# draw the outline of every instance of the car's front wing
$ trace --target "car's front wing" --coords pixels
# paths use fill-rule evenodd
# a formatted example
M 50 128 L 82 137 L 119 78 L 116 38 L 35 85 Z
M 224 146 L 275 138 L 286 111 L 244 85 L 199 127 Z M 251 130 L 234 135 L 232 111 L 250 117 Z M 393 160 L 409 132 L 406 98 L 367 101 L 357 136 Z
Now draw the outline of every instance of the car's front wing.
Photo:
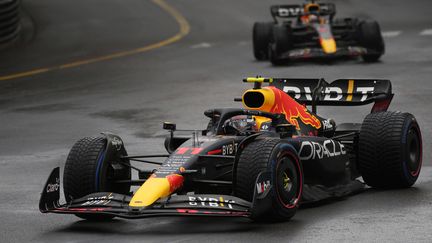
M 109 192 L 103 192 L 93 193 L 78 199 L 74 199 L 64 204 L 59 204 L 60 196 L 60 183 L 59 168 L 55 168 L 52 172 L 44 188 L 40 199 L 39 208 L 42 213 L 75 214 L 102 214 L 131 219 L 159 216 L 213 216 L 236 217 L 251 217 L 254 213 L 252 209 L 256 207 L 255 213 L 262 209 L 267 200 L 263 193 L 254 199 L 254 203 L 229 195 L 203 194 L 179 195 L 173 195 L 159 200 L 149 207 L 134 207 L 128 206 L 132 196 Z M 258 180 L 267 180 L 265 173 L 262 173 Z
M 160 199 L 150 206 L 146 207 L 133 207 L 129 206 L 132 196 L 109 192 L 101 192 L 93 193 L 77 199 L 68 200 L 68 203 L 60 204 L 60 170 L 57 166 L 51 173 L 43 189 L 39 204 L 39 208 L 42 213 L 73 214 L 101 214 L 132 219 L 161 216 L 212 216 L 235 217 L 248 217 L 253 218 L 265 215 L 272 208 L 272 195 L 271 190 L 273 186 L 270 182 L 271 175 L 270 172 L 262 172 L 257 176 L 253 199 L 252 202 L 230 195 L 204 194 L 172 195 L 166 198 Z M 364 184 L 356 180 L 352 180 L 347 183 L 330 187 L 319 185 L 305 185 L 301 204 L 314 203 L 330 199 L 343 197 L 360 192 L 364 190 Z
M 349 46 L 347 47 L 338 47 L 336 52 L 330 54 L 326 53 L 320 48 L 305 48 L 295 49 L 282 53 L 277 54 L 277 59 L 289 59 L 293 60 L 298 59 L 321 58 L 344 57 L 353 57 L 360 56 L 366 54 L 380 54 L 373 50 L 358 46 Z

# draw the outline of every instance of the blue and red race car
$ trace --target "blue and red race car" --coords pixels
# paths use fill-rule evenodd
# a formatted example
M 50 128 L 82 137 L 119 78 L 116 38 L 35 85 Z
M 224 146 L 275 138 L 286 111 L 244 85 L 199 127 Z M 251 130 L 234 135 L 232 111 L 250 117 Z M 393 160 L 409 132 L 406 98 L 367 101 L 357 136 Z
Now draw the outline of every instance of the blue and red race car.
M 314 0 L 312 0 L 302 5 L 279 5 L 271 6 L 271 12 L 274 22 L 258 22 L 253 25 L 253 49 L 254 55 L 257 60 L 265 60 L 269 59 L 275 65 L 286 63 L 291 60 L 315 58 L 346 57 L 350 57 L 361 56 L 365 62 L 372 62 L 376 61 L 384 54 L 385 48 L 379 25 L 376 21 L 370 20 L 363 20 L 356 18 L 334 18 L 336 12 L 334 3 L 318 3 Z
M 65 202 L 60 204 L 60 169 L 55 167 L 42 191 L 39 207 L 42 213 L 74 214 L 82 218 L 94 220 L 106 220 L 114 217 L 137 218 L 160 216 L 212 216 L 247 217 L 256 220 L 286 220 L 292 218 L 300 205 L 337 197 L 343 197 L 364 190 L 366 184 L 375 188 L 402 188 L 412 186 L 418 178 L 422 163 L 422 140 L 419 126 L 414 116 L 408 113 L 386 111 L 393 97 L 390 80 L 372 79 L 368 80 L 342 79 L 329 83 L 321 79 L 259 78 L 244 78 L 247 83 L 253 83 L 254 87 L 245 91 L 239 100 L 245 108 L 210 109 L 204 113 L 209 119 L 208 128 L 201 130 L 186 131 L 177 129 L 174 123 L 164 123 L 164 128 L 170 131 L 165 143 L 167 154 L 143 155 L 128 155 L 123 142 L 119 136 L 106 133 L 99 136 L 82 138 L 73 146 L 67 158 L 63 175 Z M 337 123 L 331 119 L 321 117 L 317 113 L 317 106 L 327 105 L 346 106 L 372 104 L 373 108 L 361 123 Z M 140 169 L 135 163 L 154 164 L 154 169 Z M 131 192 L 131 186 L 139 186 L 137 190 Z M 137 176 L 132 177 L 132 171 L 137 171 Z M 163 162 L 154 159 L 163 157 Z

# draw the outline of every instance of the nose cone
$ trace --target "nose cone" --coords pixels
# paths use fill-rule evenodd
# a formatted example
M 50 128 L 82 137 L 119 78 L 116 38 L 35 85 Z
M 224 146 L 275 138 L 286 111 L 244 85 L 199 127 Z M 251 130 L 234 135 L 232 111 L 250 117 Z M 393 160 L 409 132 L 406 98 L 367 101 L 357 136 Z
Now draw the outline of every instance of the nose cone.
M 332 54 L 336 52 L 336 43 L 334 39 L 333 38 L 323 39 L 324 38 L 320 39 L 320 43 L 323 49 L 323 51 L 327 54 Z
M 134 195 L 132 199 L 129 204 L 129 206 L 136 207 L 145 207 L 151 205 L 156 201 L 161 198 L 166 197 L 182 186 L 184 180 L 183 176 L 176 174 L 172 174 L 163 178 L 159 178 L 151 177 L 145 181 L 145 182 L 138 190 Z

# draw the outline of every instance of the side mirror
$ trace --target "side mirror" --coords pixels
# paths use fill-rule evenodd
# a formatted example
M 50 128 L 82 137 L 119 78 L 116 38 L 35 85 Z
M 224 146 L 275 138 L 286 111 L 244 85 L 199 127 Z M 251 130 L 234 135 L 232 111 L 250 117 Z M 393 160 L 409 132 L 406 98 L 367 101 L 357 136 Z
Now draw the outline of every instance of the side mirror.
M 169 130 L 173 131 L 176 130 L 176 124 L 169 122 L 164 122 L 163 125 L 163 129 L 165 130 Z

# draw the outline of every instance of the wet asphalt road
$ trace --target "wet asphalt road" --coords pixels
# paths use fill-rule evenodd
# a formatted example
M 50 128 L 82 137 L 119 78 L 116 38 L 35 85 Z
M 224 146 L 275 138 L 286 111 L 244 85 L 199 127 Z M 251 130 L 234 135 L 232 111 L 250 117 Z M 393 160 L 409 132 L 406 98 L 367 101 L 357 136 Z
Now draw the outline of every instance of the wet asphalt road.
M 432 157 L 429 149 L 431 145 L 432 123 L 432 36 L 423 31 L 432 28 L 431 2 L 427 0 L 407 1 L 398 0 L 366 1 L 336 1 L 339 16 L 371 17 L 377 20 L 386 36 L 386 53 L 379 64 L 365 64 L 357 60 L 347 60 L 322 63 L 299 63 L 284 67 L 272 67 L 268 62 L 255 62 L 251 49 L 251 28 L 254 21 L 270 19 L 268 6 L 281 1 L 235 1 L 171 0 L 167 3 L 176 8 L 187 20 L 190 26 L 190 33 L 182 39 L 170 45 L 138 54 L 39 74 L 0 82 L 0 234 L 3 242 L 126 241 L 172 242 L 195 241 L 225 242 L 291 241 L 326 242 L 340 241 L 393 242 L 429 242 L 432 237 Z M 201 113 L 207 108 L 239 106 L 231 101 L 247 88 L 240 78 L 259 74 L 265 76 L 290 77 L 323 77 L 330 81 L 337 78 L 383 78 L 392 80 L 395 95 L 390 110 L 410 111 L 417 117 L 423 133 L 424 166 L 416 186 L 406 190 L 379 191 L 369 190 L 359 195 L 317 207 L 300 210 L 290 222 L 275 224 L 256 224 L 244 219 L 158 218 L 133 221 L 119 220 L 108 223 L 90 223 L 71 216 L 43 215 L 38 212 L 37 205 L 41 188 L 52 167 L 63 165 L 69 149 L 77 139 L 104 131 L 116 132 L 124 139 L 129 153 L 163 153 L 161 121 L 175 121 L 179 128 L 203 128 L 207 121 Z M 178 32 L 178 25 L 172 16 L 150 1 L 126 1 L 116 0 L 92 1 L 26 0 L 23 5 L 34 21 L 36 33 L 32 41 L 0 52 L 0 76 L 69 63 L 146 46 L 173 36 Z M 361 121 L 370 108 L 329 108 L 319 109 L 319 113 L 341 122 Z

